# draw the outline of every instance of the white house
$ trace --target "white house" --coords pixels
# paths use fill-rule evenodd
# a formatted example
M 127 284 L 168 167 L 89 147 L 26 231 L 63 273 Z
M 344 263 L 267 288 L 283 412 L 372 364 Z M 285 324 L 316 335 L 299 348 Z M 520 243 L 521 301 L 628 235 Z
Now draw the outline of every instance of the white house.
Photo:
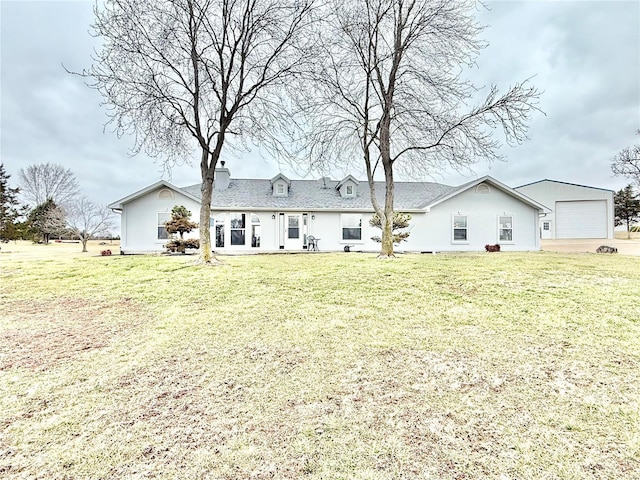
M 210 221 L 213 250 L 220 253 L 245 252 L 300 251 L 311 249 L 314 237 L 320 251 L 341 251 L 347 246 L 354 250 L 378 251 L 381 246 L 370 238 L 380 234 L 380 230 L 370 226 L 369 221 L 373 215 L 368 184 L 349 176 L 339 181 L 325 177 L 318 180 L 291 180 L 280 173 L 271 179 L 232 179 L 228 168 L 217 168 L 215 175 Z M 544 205 L 487 176 L 457 187 L 430 182 L 396 182 L 394 210 L 411 214 L 410 237 L 397 248 L 404 251 L 428 252 L 445 251 L 483 251 L 486 244 L 500 244 L 502 249 L 518 251 L 539 250 L 539 217 L 550 212 Z M 192 211 L 193 221 L 198 221 L 200 206 L 200 184 L 179 188 L 165 181 L 160 181 L 111 204 L 110 208 L 121 214 L 121 253 L 162 252 L 169 237 L 163 226 L 175 205 L 183 205 Z M 381 181 L 375 188 L 382 204 L 384 194 L 384 185 Z M 195 230 L 189 236 L 198 237 L 199 233 Z
M 575 239 L 580 238 L 609 239 L 614 238 L 614 208 L 613 191 L 599 188 L 545 179 L 518 187 L 513 189 L 552 209 L 549 214 L 540 218 L 540 225 L 541 239 Z

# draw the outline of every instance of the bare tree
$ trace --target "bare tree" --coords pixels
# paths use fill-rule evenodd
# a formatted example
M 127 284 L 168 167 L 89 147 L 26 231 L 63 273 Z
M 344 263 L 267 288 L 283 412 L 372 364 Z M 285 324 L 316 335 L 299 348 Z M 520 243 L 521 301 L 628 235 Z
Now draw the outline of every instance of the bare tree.
M 635 145 L 624 149 L 613 158 L 611 167 L 614 174 L 617 175 L 621 175 L 631 179 L 636 182 L 637 185 L 640 186 L 640 144 Z M 640 135 L 640 130 L 638 130 L 636 134 Z
M 87 252 L 87 241 L 97 236 L 108 234 L 110 229 L 113 228 L 113 219 L 111 211 L 104 206 L 100 206 L 83 196 L 78 199 L 66 208 L 66 227 L 69 233 L 74 237 L 79 239 L 82 244 L 82 252 Z
M 45 164 L 30 165 L 25 169 L 20 169 L 19 174 L 19 181 L 21 192 L 29 204 L 34 207 L 43 204 L 49 199 L 53 200 L 55 204 L 62 207 L 74 198 L 79 192 L 79 185 L 72 171 L 58 164 L 47 163 Z
M 393 220 L 394 174 L 400 172 L 416 177 L 436 174 L 445 168 L 464 169 L 482 159 L 496 161 L 499 142 L 492 137 L 491 129 L 502 128 L 508 144 L 516 144 L 526 139 L 526 124 L 537 103 L 540 93 L 526 82 L 516 84 L 501 96 L 496 86 L 491 86 L 486 97 L 472 105 L 480 90 L 463 78 L 463 67 L 472 65 L 485 44 L 477 38 L 483 27 L 475 21 L 476 0 L 357 0 L 342 2 L 335 0 L 327 14 L 328 22 L 324 29 L 323 51 L 315 73 L 316 95 L 305 90 L 297 101 L 301 106 L 301 122 L 310 128 L 302 139 L 310 156 L 312 168 L 322 168 L 329 162 L 339 163 L 346 157 L 363 157 L 373 206 L 382 223 L 381 257 L 393 256 Z M 373 176 L 381 166 L 385 181 L 384 206 L 377 200 Z
M 262 141 L 272 137 L 270 126 L 286 118 L 280 90 L 286 80 L 303 69 L 308 60 L 305 32 L 311 21 L 315 0 L 107 0 L 95 9 L 94 33 L 103 43 L 90 69 L 80 74 L 93 80 L 90 86 L 98 90 L 109 107 L 110 123 L 120 135 L 133 132 L 136 141 L 134 153 L 144 150 L 148 155 L 161 157 L 166 168 L 184 161 L 194 152 L 199 152 L 201 177 L 200 246 L 202 262 L 213 260 L 209 224 L 214 172 L 224 147 L 245 148 L 248 141 Z

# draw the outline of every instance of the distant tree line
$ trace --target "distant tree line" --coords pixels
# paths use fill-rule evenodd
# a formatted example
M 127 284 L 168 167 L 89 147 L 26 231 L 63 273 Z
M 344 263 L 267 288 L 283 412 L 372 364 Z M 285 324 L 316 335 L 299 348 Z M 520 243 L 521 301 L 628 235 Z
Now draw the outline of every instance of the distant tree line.
M 0 241 L 5 242 L 16 240 L 30 240 L 47 244 L 52 238 L 77 239 L 82 245 L 83 252 L 87 251 L 87 243 L 89 239 L 110 237 L 110 231 L 113 227 L 111 212 L 106 208 L 97 204 L 80 194 L 79 185 L 72 171 L 56 164 L 46 163 L 27 167 L 19 171 L 19 183 L 16 188 L 9 185 L 10 176 L 4 168 L 4 164 L 0 164 Z

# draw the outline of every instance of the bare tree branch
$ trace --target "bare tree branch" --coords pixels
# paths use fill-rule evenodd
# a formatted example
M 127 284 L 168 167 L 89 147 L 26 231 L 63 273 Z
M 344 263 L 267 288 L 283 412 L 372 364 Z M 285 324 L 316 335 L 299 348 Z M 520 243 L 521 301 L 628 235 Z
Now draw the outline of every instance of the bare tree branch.
M 82 252 L 87 252 L 87 242 L 94 237 L 108 234 L 113 227 L 113 215 L 110 210 L 103 206 L 99 206 L 84 196 L 76 200 L 66 208 L 66 228 L 71 235 L 81 241 L 82 247 Z
M 392 256 L 393 181 L 395 172 L 410 174 L 413 178 L 436 174 L 446 168 L 465 169 L 482 159 L 490 162 L 499 158 L 497 151 L 500 143 L 492 134 L 492 130 L 501 129 L 508 144 L 518 144 L 526 139 L 527 124 L 536 110 L 540 92 L 525 80 L 501 95 L 496 87 L 491 86 L 485 99 L 475 106 L 469 106 L 480 90 L 464 78 L 464 66 L 471 66 L 486 44 L 477 37 L 484 28 L 475 19 L 476 0 L 355 0 L 346 3 L 335 0 L 327 9 L 322 38 L 322 50 L 313 78 L 315 91 L 298 89 L 299 123 L 310 130 L 295 140 L 307 145 L 308 161 L 312 167 L 325 168 L 343 163 L 345 158 L 358 156 L 364 160 L 373 206 L 383 225 L 381 256 Z M 378 205 L 373 180 L 377 165 L 382 165 L 385 181 L 385 205 Z
M 200 214 L 201 261 L 208 262 L 212 260 L 209 222 L 214 172 L 224 148 L 245 149 L 248 140 L 259 142 L 273 138 L 278 125 L 287 121 L 286 103 L 281 101 L 283 84 L 306 69 L 310 59 L 305 37 L 314 20 L 315 0 L 107 0 L 96 6 L 93 33 L 103 41 L 102 48 L 96 52 L 92 67 L 78 74 L 89 80 L 88 85 L 101 93 L 108 108 L 108 123 L 118 135 L 133 134 L 135 139 L 134 154 L 144 150 L 148 155 L 161 158 L 165 169 L 186 162 L 199 153 L 200 160 L 202 203 Z
M 640 186 L 640 144 L 637 144 L 630 147 L 626 147 L 613 158 L 611 167 L 614 174 L 617 175 L 622 175 L 635 181 L 638 186 Z M 636 134 L 640 135 L 640 130 L 638 130 Z
M 33 207 L 43 204 L 50 199 L 54 201 L 56 205 L 63 206 L 70 202 L 79 192 L 79 186 L 74 174 L 70 170 L 65 168 L 62 165 L 47 163 L 45 164 L 30 165 L 25 169 L 20 169 L 19 174 L 19 182 L 21 192 L 27 202 Z

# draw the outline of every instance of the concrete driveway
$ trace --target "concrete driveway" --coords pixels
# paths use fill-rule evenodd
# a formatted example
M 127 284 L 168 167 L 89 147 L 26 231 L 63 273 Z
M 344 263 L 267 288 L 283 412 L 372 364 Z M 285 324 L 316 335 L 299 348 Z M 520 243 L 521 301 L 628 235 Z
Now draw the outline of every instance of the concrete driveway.
M 595 253 L 597 248 L 602 245 L 612 246 L 617 248 L 619 254 L 627 255 L 640 256 L 640 239 L 634 239 L 628 240 L 624 239 L 562 239 L 558 240 L 541 240 L 541 250 L 546 251 L 562 252 L 585 253 Z

